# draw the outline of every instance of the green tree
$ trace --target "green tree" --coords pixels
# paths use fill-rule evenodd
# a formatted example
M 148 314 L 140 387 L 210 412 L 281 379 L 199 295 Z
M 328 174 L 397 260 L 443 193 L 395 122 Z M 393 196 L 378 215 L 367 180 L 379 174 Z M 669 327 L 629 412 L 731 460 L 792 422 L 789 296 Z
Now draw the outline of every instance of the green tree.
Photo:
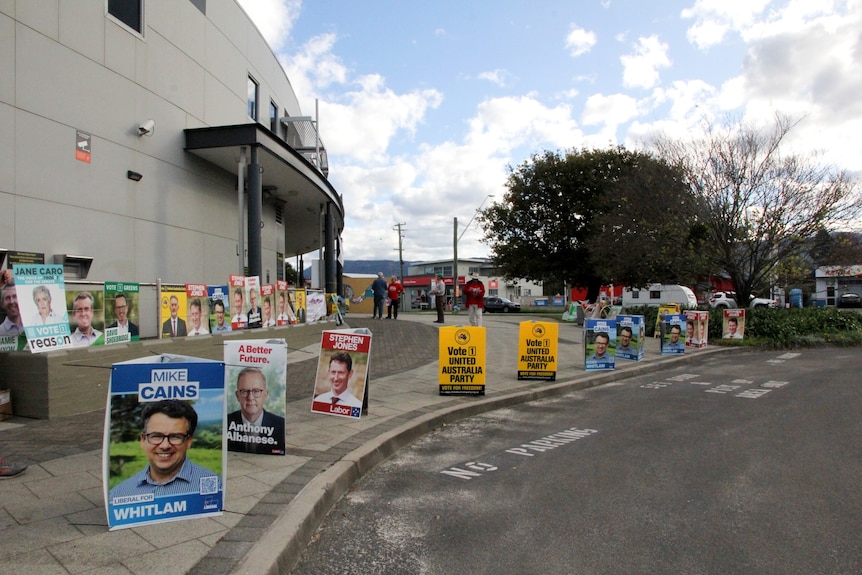
M 741 306 L 747 306 L 752 291 L 774 285 L 781 264 L 805 252 L 819 230 L 848 222 L 860 213 L 860 200 L 856 184 L 846 172 L 818 163 L 816 153 L 805 156 L 788 153 L 784 145 L 788 134 L 797 123 L 777 115 L 770 129 L 745 124 L 707 125 L 702 134 L 687 140 L 675 140 L 664 137 L 656 139 L 655 144 L 659 154 L 667 162 L 681 169 L 687 184 L 702 204 L 701 219 L 708 239 L 705 253 L 714 269 L 725 271 L 732 280 Z
M 700 241 L 692 223 L 696 205 L 678 173 L 649 155 L 617 147 L 604 150 L 573 150 L 562 154 L 549 151 L 534 156 L 510 172 L 503 200 L 482 211 L 480 220 L 495 263 L 507 278 L 518 278 L 586 287 L 588 300 L 596 300 L 601 284 L 613 282 L 639 286 L 652 281 L 675 280 L 692 261 L 690 245 Z
M 284 263 L 284 271 L 285 269 L 284 278 L 286 282 L 287 280 L 288 285 L 294 286 L 298 286 L 298 276 L 297 272 L 293 267 L 290 262 L 286 261 Z

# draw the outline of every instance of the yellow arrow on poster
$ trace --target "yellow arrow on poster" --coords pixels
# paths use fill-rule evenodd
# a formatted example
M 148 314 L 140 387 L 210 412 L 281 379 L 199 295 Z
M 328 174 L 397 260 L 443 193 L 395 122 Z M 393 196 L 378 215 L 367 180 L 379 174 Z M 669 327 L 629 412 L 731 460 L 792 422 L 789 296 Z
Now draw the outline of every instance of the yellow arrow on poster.
M 538 380 L 555 381 L 557 368 L 558 348 L 558 324 L 549 322 L 525 321 L 519 324 L 518 369 L 518 380 Z
M 486 358 L 486 332 L 484 327 L 468 326 L 455 326 L 439 328 L 439 369 L 438 378 L 440 395 L 485 395 Z

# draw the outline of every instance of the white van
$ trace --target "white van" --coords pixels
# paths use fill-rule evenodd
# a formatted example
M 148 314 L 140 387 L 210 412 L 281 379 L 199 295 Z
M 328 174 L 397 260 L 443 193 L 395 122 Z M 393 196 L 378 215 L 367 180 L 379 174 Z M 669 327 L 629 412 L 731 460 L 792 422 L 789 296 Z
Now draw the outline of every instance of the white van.
M 677 303 L 684 308 L 697 308 L 697 299 L 693 291 L 689 288 L 685 286 L 673 284 L 653 284 L 644 289 L 636 288 L 625 288 L 623 292 L 622 303 L 623 307 L 629 307 L 645 305 L 653 305 L 657 306 L 665 304 Z

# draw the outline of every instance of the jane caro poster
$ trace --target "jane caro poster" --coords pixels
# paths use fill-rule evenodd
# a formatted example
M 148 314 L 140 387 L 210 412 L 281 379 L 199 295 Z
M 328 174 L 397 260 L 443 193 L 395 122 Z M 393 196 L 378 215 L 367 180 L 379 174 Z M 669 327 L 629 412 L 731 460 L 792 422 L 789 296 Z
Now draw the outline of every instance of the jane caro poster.
M 224 363 L 183 356 L 159 355 L 112 365 L 103 444 L 103 481 L 109 530 L 221 514 L 223 509 L 224 481 L 227 458 L 224 446 L 225 391 Z
M 227 392 L 227 444 L 230 451 L 272 455 L 285 455 L 285 428 L 287 367 L 287 342 L 282 339 L 265 340 L 234 340 L 225 342 L 224 358 L 225 362 L 225 388 Z
M 75 345 L 66 304 L 66 296 L 63 269 L 62 265 L 25 265 L 15 264 L 13 268 L 19 313 L 23 322 L 27 340 L 32 353 L 37 353 L 70 348 Z M 92 319 L 95 310 L 91 299 L 86 301 L 81 300 L 77 309 L 81 310 L 79 325 L 83 330 L 85 318 Z M 101 333 L 92 329 L 92 341 L 97 340 Z M 85 325 L 90 326 L 89 320 Z

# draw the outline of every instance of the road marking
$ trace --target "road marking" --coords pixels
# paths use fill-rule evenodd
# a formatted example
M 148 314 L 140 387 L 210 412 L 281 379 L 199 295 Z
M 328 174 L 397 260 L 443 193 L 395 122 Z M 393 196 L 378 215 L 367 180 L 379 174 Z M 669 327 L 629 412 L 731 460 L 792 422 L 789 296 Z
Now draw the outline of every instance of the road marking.
M 772 363 L 777 364 L 784 363 L 786 360 L 793 359 L 801 355 L 801 353 L 788 352 L 777 357 L 773 359 L 766 360 L 767 363 Z
M 505 449 L 503 453 L 525 457 L 532 457 L 569 444 L 599 432 L 594 429 L 587 429 L 569 428 L 520 445 L 521 446 Z M 471 461 L 466 463 L 443 470 L 439 473 L 452 477 L 465 480 L 469 480 L 481 477 L 486 474 L 500 469 L 498 464 Z M 503 454 L 498 454 L 498 457 L 503 457 Z

